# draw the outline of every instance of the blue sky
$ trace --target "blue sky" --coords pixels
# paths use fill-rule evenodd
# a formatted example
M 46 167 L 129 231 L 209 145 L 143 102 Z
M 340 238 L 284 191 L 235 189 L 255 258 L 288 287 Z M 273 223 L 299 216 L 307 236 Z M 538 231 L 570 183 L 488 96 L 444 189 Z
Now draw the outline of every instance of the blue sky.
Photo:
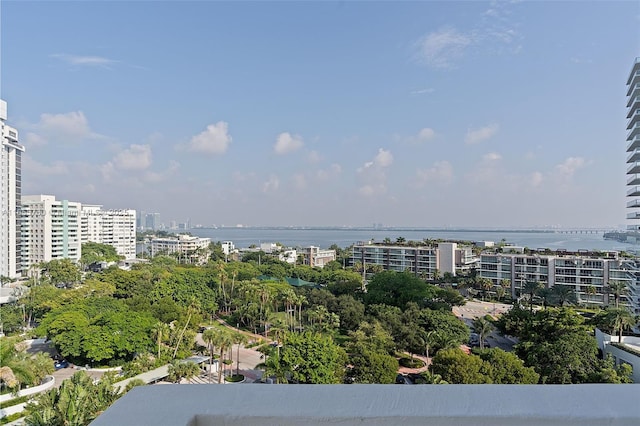
M 300 225 L 475 226 L 479 227 L 610 226 L 625 223 L 626 80 L 635 57 L 640 56 L 640 2 L 180 2 L 159 1 L 99 2 L 1 2 L 1 97 L 8 102 L 9 122 L 18 129 L 27 151 L 23 164 L 23 194 L 49 193 L 61 198 L 119 208 L 159 212 L 163 222 L 192 220 L 193 224 Z

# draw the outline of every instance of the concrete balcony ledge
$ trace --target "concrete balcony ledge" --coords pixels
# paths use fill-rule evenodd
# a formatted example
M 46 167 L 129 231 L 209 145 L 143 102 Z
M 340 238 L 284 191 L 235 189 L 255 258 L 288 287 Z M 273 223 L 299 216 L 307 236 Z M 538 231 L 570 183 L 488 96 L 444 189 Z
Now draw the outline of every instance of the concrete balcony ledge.
M 119 425 L 226 426 L 305 425 L 410 425 L 451 426 L 558 425 L 569 426 L 640 425 L 640 405 L 637 401 L 640 385 L 368 385 L 271 385 L 243 384 L 238 386 L 204 385 L 159 385 L 134 388 L 93 422 L 93 426 Z

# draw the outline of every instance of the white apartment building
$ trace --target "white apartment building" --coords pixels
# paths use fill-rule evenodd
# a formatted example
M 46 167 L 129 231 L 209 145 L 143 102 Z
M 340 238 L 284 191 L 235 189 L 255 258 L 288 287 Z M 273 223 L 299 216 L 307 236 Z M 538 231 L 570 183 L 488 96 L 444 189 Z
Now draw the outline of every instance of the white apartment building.
M 512 299 L 522 295 L 522 291 L 527 281 L 536 281 L 549 288 L 557 284 L 567 285 L 573 287 L 578 301 L 582 303 L 599 304 L 607 304 L 610 296 L 606 287 L 610 280 L 632 283 L 630 262 L 619 257 L 617 252 L 595 252 L 581 251 L 573 252 L 560 251 L 556 252 L 506 253 L 481 253 L 478 272 L 479 276 L 490 279 L 496 285 L 500 285 L 503 280 L 509 281 Z M 624 302 L 630 302 L 631 298 L 622 297 Z M 595 289 L 595 294 L 590 294 L 590 288 Z
M 126 259 L 134 259 L 136 256 L 136 211 L 127 209 L 119 210 L 103 210 L 101 205 L 89 205 L 83 204 L 81 218 L 82 242 L 94 242 L 113 246 L 118 254 Z
M 321 268 L 331 261 L 336 261 L 336 251 L 327 249 L 321 249 L 315 246 L 310 246 L 300 250 L 303 257 L 303 264 L 308 265 L 314 267 L 319 267 Z
M 458 247 L 457 243 L 449 242 L 439 243 L 437 247 L 427 246 L 396 245 L 390 244 L 373 244 L 361 242 L 354 245 L 351 260 L 351 266 L 358 262 L 368 270 L 371 265 L 379 265 L 385 270 L 401 272 L 408 271 L 424 278 L 433 278 L 437 274 L 441 275 L 447 272 L 455 276 L 459 271 L 472 269 L 479 259 L 473 254 L 471 247 Z
M 32 195 L 22 196 L 21 217 L 21 266 L 23 273 L 27 272 L 31 266 L 42 262 L 46 262 L 56 259 L 67 258 L 76 261 L 80 260 L 82 239 L 81 226 L 81 203 L 57 200 L 51 195 Z
M 632 233 L 628 235 L 628 240 L 632 242 L 639 242 L 640 225 L 637 220 L 640 220 L 640 57 L 634 59 L 635 60 L 627 81 L 627 113 L 626 117 L 628 120 L 626 128 L 628 132 L 626 140 L 627 142 L 627 150 L 628 155 L 627 160 L 628 167 L 627 172 L 628 177 L 627 182 L 627 195 L 630 199 L 627 203 L 627 207 L 632 211 L 626 215 L 629 222 L 627 229 Z
M 0 99 L 0 135 L 1 139 L 0 162 L 0 218 L 0 276 L 15 278 L 20 275 L 20 253 L 21 243 L 19 210 L 21 199 L 21 157 L 26 148 L 18 143 L 18 131 L 6 124 L 7 116 L 7 103 Z
M 207 262 L 209 251 L 209 246 L 211 242 L 211 238 L 204 238 L 180 234 L 175 237 L 168 237 L 162 238 L 158 237 L 150 239 L 151 256 L 162 255 L 168 255 L 177 254 L 178 260 L 185 263 L 200 264 Z

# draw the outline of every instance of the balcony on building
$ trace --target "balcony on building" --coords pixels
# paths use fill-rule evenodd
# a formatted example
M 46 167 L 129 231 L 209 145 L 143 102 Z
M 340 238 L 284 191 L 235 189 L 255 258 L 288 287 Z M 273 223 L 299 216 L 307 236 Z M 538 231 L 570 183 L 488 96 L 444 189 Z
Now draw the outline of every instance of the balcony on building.
M 640 146 L 640 136 L 636 136 L 633 140 L 630 141 L 627 147 L 627 151 L 625 152 L 631 152 L 639 148 Z
M 632 162 L 634 163 L 629 163 L 630 165 L 627 170 L 627 174 L 635 174 L 640 173 L 640 162 Z
M 633 186 L 627 190 L 627 196 L 640 196 L 640 186 Z
M 627 141 L 630 141 L 640 134 L 640 123 L 638 122 L 636 122 L 632 127 L 628 134 Z
M 571 385 L 315 385 L 272 385 L 239 384 L 235 385 L 161 385 L 136 387 L 117 401 L 93 422 L 93 426 L 116 425 L 148 425 L 195 426 L 224 425 L 230 426 L 299 425 L 392 425 L 417 426 L 534 425 L 592 426 L 605 425 L 635 426 L 640 424 L 640 409 L 637 402 L 640 385 L 591 384 Z
M 640 122 L 640 108 L 637 108 L 634 113 L 631 114 L 631 118 L 628 121 L 627 130 L 631 129 L 633 127 L 639 122 Z

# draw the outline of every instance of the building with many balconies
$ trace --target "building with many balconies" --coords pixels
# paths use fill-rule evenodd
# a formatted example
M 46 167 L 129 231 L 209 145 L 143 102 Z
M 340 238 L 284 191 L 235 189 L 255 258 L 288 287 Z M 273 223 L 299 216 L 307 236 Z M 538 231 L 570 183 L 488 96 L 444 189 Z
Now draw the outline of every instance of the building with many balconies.
M 16 278 L 20 275 L 21 242 L 19 210 L 21 201 L 21 165 L 22 153 L 26 150 L 18 141 L 18 131 L 4 123 L 7 119 L 7 103 L 0 99 L 0 206 L 1 210 L 0 215 L 0 276 L 11 278 Z
M 629 199 L 626 206 L 631 210 L 627 215 L 628 224 L 626 229 L 630 231 L 628 235 L 628 241 L 633 242 L 640 242 L 640 129 L 640 56 L 635 61 L 627 81 L 627 131 L 627 165 L 628 163 L 627 173 L 628 177 L 627 182 L 627 196 Z
M 82 242 L 94 242 L 113 246 L 118 254 L 126 259 L 134 259 L 136 256 L 136 211 L 128 209 L 115 210 L 111 209 L 107 210 L 103 210 L 101 205 L 87 205 L 83 204 L 81 210 L 81 218 Z
M 184 263 L 199 264 L 206 263 L 209 255 L 209 246 L 211 242 L 211 238 L 204 238 L 192 236 L 184 234 L 179 234 L 174 237 L 155 237 L 150 240 L 150 253 L 152 257 L 158 255 L 174 255 L 179 261 Z

